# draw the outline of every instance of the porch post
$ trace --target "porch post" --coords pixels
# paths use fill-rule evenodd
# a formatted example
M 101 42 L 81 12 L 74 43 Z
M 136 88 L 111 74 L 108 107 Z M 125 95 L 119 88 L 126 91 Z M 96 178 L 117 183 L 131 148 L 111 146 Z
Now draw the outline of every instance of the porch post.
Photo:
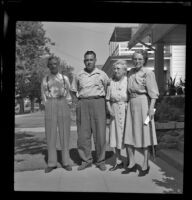
M 162 43 L 158 43 L 154 46 L 156 47 L 155 56 L 155 73 L 156 79 L 160 94 L 163 94 L 165 90 L 164 73 L 164 44 Z

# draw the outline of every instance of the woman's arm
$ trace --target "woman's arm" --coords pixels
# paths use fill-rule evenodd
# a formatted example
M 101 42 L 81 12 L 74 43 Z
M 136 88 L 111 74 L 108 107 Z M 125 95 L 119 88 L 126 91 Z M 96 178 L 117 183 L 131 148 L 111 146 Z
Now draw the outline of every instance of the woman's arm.
M 151 121 L 153 118 L 155 113 L 154 108 L 156 101 L 156 99 L 151 99 L 150 105 L 149 107 L 148 114 Z
M 154 113 L 154 108 L 156 101 L 157 97 L 158 99 L 159 93 L 158 87 L 157 85 L 155 76 L 154 72 L 150 71 L 152 72 L 147 73 L 146 80 L 146 84 L 147 92 L 150 98 L 150 103 L 149 107 L 148 114 L 151 120 L 152 119 L 153 119 L 155 112 Z
M 107 101 L 107 108 L 111 116 L 114 117 L 115 115 L 112 109 L 111 105 L 109 101 Z

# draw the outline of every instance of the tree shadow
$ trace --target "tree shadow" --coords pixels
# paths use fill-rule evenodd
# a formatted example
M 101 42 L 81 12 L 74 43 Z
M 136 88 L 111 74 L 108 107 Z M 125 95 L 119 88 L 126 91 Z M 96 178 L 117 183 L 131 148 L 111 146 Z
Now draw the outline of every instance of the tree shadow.
M 15 134 L 15 154 L 21 154 L 19 155 L 26 154 L 34 155 L 37 154 L 41 154 L 44 156 L 44 160 L 47 165 L 48 161 L 48 158 L 47 145 L 45 137 L 41 138 L 36 137 L 33 135 L 25 133 L 27 132 L 22 132 L 24 133 Z M 60 150 L 57 150 L 57 158 L 59 165 L 62 165 L 62 155 Z M 20 162 L 24 161 L 24 159 L 19 159 Z M 17 161 L 18 163 L 18 160 Z
M 162 172 L 162 180 L 154 179 L 152 179 L 153 182 L 160 187 L 163 187 L 169 190 L 170 191 L 164 191 L 164 193 L 182 193 L 183 191 L 183 174 L 182 172 L 178 173 L 174 173 L 174 172 L 170 170 L 168 171 L 166 166 L 164 166 L 164 165 L 159 157 L 157 156 L 155 160 L 155 161 L 150 159 L 150 161 L 157 165 L 159 168 L 160 166 L 160 172 Z M 171 165 L 170 167 L 172 167 Z
M 20 156 L 27 154 L 31 155 L 42 154 L 44 158 L 45 163 L 47 164 L 48 160 L 48 156 L 46 140 L 45 137 L 39 137 L 34 133 L 18 132 L 20 133 L 15 133 L 15 155 L 22 155 Z M 81 163 L 81 159 L 79 155 L 78 150 L 77 148 L 72 148 L 69 150 L 69 154 L 72 166 L 73 165 L 80 165 Z M 114 166 L 115 164 L 115 158 L 114 153 L 111 149 L 107 149 L 106 153 L 105 154 L 105 163 L 109 165 Z M 62 155 L 61 150 L 57 150 L 57 157 L 58 165 L 62 165 Z M 94 150 L 92 151 L 93 163 L 96 163 L 96 151 Z M 17 161 L 21 162 L 26 160 L 21 157 Z M 126 165 L 126 158 L 124 157 L 122 157 L 123 160 L 125 165 Z
M 183 173 L 176 173 L 172 171 L 167 169 L 168 167 L 166 161 L 161 162 L 163 161 L 162 160 L 157 154 L 155 160 L 153 160 L 150 156 L 150 159 L 149 160 L 160 168 L 159 172 L 161 173 L 162 179 L 163 180 L 156 179 L 152 179 L 153 182 L 159 187 L 163 187 L 167 189 L 162 193 L 174 193 L 181 194 L 183 191 Z M 142 151 L 138 149 L 136 150 L 143 155 Z M 174 167 L 170 165 L 171 168 L 175 168 Z M 166 167 L 165 165 L 166 162 Z M 141 171 L 141 168 L 140 169 Z
M 36 154 L 40 154 L 44 155 L 44 159 L 47 164 L 48 160 L 48 156 L 46 140 L 43 136 L 43 138 L 35 137 L 34 135 L 28 134 L 25 132 L 16 134 L 15 135 L 15 154 L 28 154 L 32 155 Z M 75 165 L 80 165 L 81 163 L 81 159 L 78 152 L 77 148 L 72 148 L 69 150 L 69 154 L 70 158 Z M 113 166 L 115 165 L 115 159 L 114 152 L 111 150 L 107 150 L 105 156 L 105 163 L 110 165 Z M 62 164 L 62 155 L 61 150 L 57 150 L 57 159 L 59 164 Z M 94 150 L 92 151 L 93 163 L 97 162 L 96 161 L 96 151 Z M 126 163 L 126 158 L 124 157 L 122 157 L 125 165 Z
M 151 160 L 153 162 L 158 166 L 160 167 L 160 172 L 162 172 L 162 180 L 154 179 L 151 180 L 157 185 L 157 186 L 166 188 L 169 191 L 165 191 L 162 193 L 182 193 L 183 191 L 183 173 L 178 173 L 176 174 L 171 171 L 168 171 L 164 165 L 160 160 L 158 157 L 157 157 L 155 161 Z
M 15 141 L 18 142 L 18 140 L 28 137 L 34 137 L 34 136 L 30 134 L 26 134 L 24 131 L 23 133 L 15 134 Z
M 76 164 L 79 165 L 81 165 L 81 159 L 79 155 L 78 150 L 77 148 L 71 148 L 69 152 L 71 160 Z M 106 151 L 105 156 L 105 164 L 107 164 L 113 166 L 115 165 L 115 159 L 114 152 L 112 151 Z M 95 150 L 91 152 L 93 160 L 93 163 L 96 163 L 97 158 L 96 156 L 96 152 Z M 125 167 L 127 163 L 126 157 L 122 156 L 122 160 L 123 160 Z
M 113 166 L 116 164 L 116 160 L 115 155 L 113 151 L 107 151 L 106 154 L 106 162 L 105 163 L 110 165 Z M 123 168 L 127 168 L 126 167 L 128 163 L 127 158 L 126 157 L 121 155 L 121 158 L 123 162 Z
M 172 194 L 178 193 L 182 194 L 183 192 L 183 191 L 182 187 L 178 185 L 178 183 L 174 180 L 176 179 L 172 179 L 167 177 L 165 179 L 164 177 L 162 181 L 160 181 L 156 179 L 152 179 L 153 182 L 160 187 L 164 187 L 170 190 L 171 191 L 165 191 L 162 193 L 174 193 Z
M 23 132 L 24 133 L 15 134 L 15 154 L 36 154 L 41 153 L 45 150 L 46 146 L 46 143 L 45 138 L 39 138 L 27 133 Z
M 72 148 L 69 150 L 69 154 L 71 159 L 76 165 L 80 165 L 81 163 L 81 159 L 78 152 L 77 148 Z

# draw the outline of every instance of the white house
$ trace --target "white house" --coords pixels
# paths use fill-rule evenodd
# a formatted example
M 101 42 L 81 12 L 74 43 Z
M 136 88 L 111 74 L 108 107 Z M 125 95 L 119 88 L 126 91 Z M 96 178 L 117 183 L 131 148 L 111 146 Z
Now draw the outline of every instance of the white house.
M 149 35 L 142 31 L 140 33 L 141 25 L 138 25 L 130 27 L 115 27 L 113 32 L 109 41 L 109 56 L 102 68 L 110 77 L 112 73 L 112 68 L 111 68 L 113 64 L 116 60 L 121 59 L 128 61 L 128 71 L 133 67 L 132 65 L 131 58 L 134 50 L 139 49 L 143 49 L 148 50 L 148 55 L 149 57 L 148 62 L 146 67 L 152 69 L 150 70 L 155 70 L 155 65 L 157 65 L 156 61 L 158 57 L 157 56 L 155 60 L 155 51 L 158 50 L 156 46 L 152 44 L 152 39 Z M 185 47 L 184 43 L 177 45 L 172 45 L 165 43 L 163 46 L 163 62 L 159 64 L 164 66 L 159 66 L 158 62 L 158 68 L 163 68 L 162 72 L 163 76 L 159 76 L 161 74 L 156 72 L 157 79 L 157 83 L 159 79 L 160 86 L 163 81 L 163 91 L 166 87 L 167 80 L 171 77 L 176 78 L 176 82 L 178 82 L 180 78 L 184 81 L 185 79 Z M 142 40 L 133 41 L 134 36 L 138 34 L 138 31 L 140 34 L 145 34 Z M 152 25 L 146 25 L 143 30 L 146 31 L 146 28 L 152 27 Z
M 171 55 L 170 70 L 170 76 L 172 77 L 176 77 L 176 82 L 178 82 L 181 77 L 182 81 L 185 81 L 185 77 L 186 61 L 186 46 L 184 45 L 171 45 Z

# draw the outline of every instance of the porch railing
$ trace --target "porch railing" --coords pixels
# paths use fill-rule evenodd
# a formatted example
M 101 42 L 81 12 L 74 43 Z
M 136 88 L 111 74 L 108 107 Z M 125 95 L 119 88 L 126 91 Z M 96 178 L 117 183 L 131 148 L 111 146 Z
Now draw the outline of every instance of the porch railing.
M 114 51 L 112 52 L 111 56 L 131 56 L 134 52 L 135 50 L 142 49 L 144 50 L 149 49 L 147 47 L 139 43 L 134 47 L 130 50 L 129 50 L 127 46 L 128 43 L 118 43 Z M 165 46 L 164 49 L 164 54 L 166 57 L 166 54 L 169 59 L 170 57 L 170 48 L 169 46 Z M 148 50 L 148 54 L 149 58 L 153 58 L 154 56 L 154 51 L 152 50 Z M 147 45 L 151 45 L 150 43 L 146 43 Z M 154 46 L 153 48 L 155 48 Z

